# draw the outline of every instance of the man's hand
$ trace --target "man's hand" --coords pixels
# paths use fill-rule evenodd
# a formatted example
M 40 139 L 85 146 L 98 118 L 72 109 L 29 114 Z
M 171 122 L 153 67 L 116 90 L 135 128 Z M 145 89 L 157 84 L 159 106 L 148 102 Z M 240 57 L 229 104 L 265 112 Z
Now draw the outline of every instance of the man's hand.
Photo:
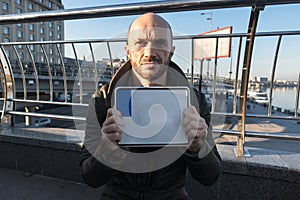
M 107 115 L 106 119 L 103 124 L 101 129 L 102 135 L 102 140 L 111 142 L 113 145 L 111 150 L 113 150 L 117 148 L 117 144 L 121 139 L 121 128 L 123 125 L 123 121 L 121 112 L 113 108 L 111 108 L 107 110 Z
M 191 107 L 186 108 L 183 113 L 183 120 L 182 122 L 189 142 L 188 151 L 188 152 L 194 154 L 194 153 L 198 153 L 201 148 L 204 144 L 204 139 L 206 138 L 208 131 L 208 127 L 204 119 L 199 114 L 194 106 L 189 106 Z

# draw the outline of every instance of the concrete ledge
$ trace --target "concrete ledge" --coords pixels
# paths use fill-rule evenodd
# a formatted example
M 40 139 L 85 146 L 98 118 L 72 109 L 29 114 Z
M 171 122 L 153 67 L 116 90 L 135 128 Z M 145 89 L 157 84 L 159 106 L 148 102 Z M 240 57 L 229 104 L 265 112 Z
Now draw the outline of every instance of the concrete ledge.
M 52 178 L 35 174 L 36 175 L 32 175 L 19 171 L 12 170 L 4 168 L 0 168 L 0 199 L 3 200 L 86 200 L 84 199 L 93 200 L 99 200 L 100 190 L 98 189 L 91 188 L 86 185 L 82 183 L 68 181 L 60 179 Z
M 280 200 L 291 199 L 300 199 L 300 170 L 299 166 L 300 160 L 300 154 L 292 152 L 282 152 L 278 151 L 254 148 L 250 148 L 248 149 L 252 156 L 249 158 L 235 158 L 233 150 L 234 146 L 226 145 L 217 145 L 222 158 L 222 173 L 217 182 L 212 186 L 206 187 L 199 184 L 189 177 L 187 183 L 187 190 L 193 199 L 220 199 L 247 199 L 251 200 L 256 199 L 276 199 Z
M 248 148 L 249 152 L 253 155 L 249 158 L 235 158 L 233 150 L 236 146 L 228 145 L 218 144 L 218 148 L 222 158 L 222 173 L 218 181 L 212 186 L 207 187 L 199 184 L 190 177 L 187 180 L 187 190 L 193 199 L 295 199 L 300 199 L 300 153 L 283 151 L 269 150 L 258 148 Z M 63 129 L 48 129 L 45 134 L 41 128 L 40 131 L 28 129 L 11 129 L 1 130 L 0 137 L 0 148 L 1 154 L 0 167 L 26 172 L 30 175 L 36 174 L 71 181 L 75 183 L 82 182 L 79 170 L 79 164 L 82 136 L 82 132 Z M 99 197 L 99 190 L 91 190 L 95 197 Z M 74 190 L 78 187 L 86 188 L 84 184 L 74 186 Z M 0 181 L 1 185 L 5 184 Z
M 68 180 L 80 182 L 82 181 L 80 175 L 79 164 L 81 148 L 82 143 L 80 138 L 83 133 L 82 131 L 63 129 L 53 129 L 49 128 L 39 129 L 33 128 L 33 130 L 29 128 L 14 128 L 10 129 L 1 130 L 0 139 L 0 153 L 1 151 L 0 167 L 27 172 L 32 174 L 36 174 Z

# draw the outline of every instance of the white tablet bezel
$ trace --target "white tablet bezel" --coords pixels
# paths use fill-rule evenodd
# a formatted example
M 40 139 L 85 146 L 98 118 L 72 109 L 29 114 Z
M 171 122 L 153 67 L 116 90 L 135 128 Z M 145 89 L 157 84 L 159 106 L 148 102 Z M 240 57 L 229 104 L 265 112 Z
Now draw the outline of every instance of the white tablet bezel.
M 154 91 L 161 90 L 170 90 L 176 92 L 180 91 L 186 93 L 186 98 L 185 96 L 184 100 L 181 94 L 180 97 L 176 96 L 179 101 L 180 101 L 180 104 L 184 104 L 184 106 L 180 107 L 181 111 L 181 113 L 177 113 L 182 117 L 182 113 L 185 108 L 189 106 L 190 106 L 190 90 L 188 87 L 182 86 L 162 87 L 158 87 L 154 86 L 156 87 L 117 87 L 114 92 L 114 104 L 117 110 L 119 105 L 118 98 L 118 92 L 121 90 L 137 90 L 152 91 L 152 89 L 154 93 L 153 98 L 154 96 L 154 101 L 159 98 L 159 93 L 158 93 Z M 152 146 L 159 147 L 168 145 L 177 146 L 187 145 L 188 141 L 184 132 L 184 130 L 181 124 L 180 125 L 180 132 L 178 129 L 178 133 L 174 133 L 174 137 L 178 138 L 179 137 L 181 141 L 175 141 L 174 143 L 174 140 L 168 141 L 160 141 L 154 142 L 156 141 L 151 141 L 151 138 L 143 139 L 139 139 L 133 143 L 127 141 L 134 136 L 131 136 L 123 132 L 122 135 L 122 139 L 118 144 L 121 146 L 136 146 L 147 147 Z M 180 134 L 181 135 L 176 135 L 176 134 Z

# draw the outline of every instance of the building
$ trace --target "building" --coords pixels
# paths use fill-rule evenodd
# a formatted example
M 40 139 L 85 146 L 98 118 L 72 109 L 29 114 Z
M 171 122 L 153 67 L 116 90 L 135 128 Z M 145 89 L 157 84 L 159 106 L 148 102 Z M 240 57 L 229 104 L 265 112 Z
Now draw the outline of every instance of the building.
M 10 24 L 1 26 L 0 37 L 2 43 L 11 42 L 20 42 L 43 41 L 57 41 L 64 40 L 64 21 L 54 21 L 52 22 L 26 23 L 22 24 Z M 30 66 L 33 58 L 35 63 L 38 67 L 42 67 L 42 63 L 46 63 L 47 59 L 51 65 L 60 64 L 61 62 L 58 52 L 58 48 L 63 57 L 64 55 L 64 49 L 63 45 L 43 45 L 43 47 L 40 45 L 31 44 L 29 45 L 24 45 L 4 46 L 5 51 L 11 63 L 14 70 L 18 70 L 18 57 L 24 65 Z M 1 6 L 0 13 L 1 15 L 12 14 L 17 14 L 33 12 L 40 12 L 52 10 L 60 10 L 65 8 L 60 0 L 0 0 Z
M 266 84 L 270 81 L 268 81 L 268 77 L 258 77 L 258 82 L 260 82 L 262 84 Z

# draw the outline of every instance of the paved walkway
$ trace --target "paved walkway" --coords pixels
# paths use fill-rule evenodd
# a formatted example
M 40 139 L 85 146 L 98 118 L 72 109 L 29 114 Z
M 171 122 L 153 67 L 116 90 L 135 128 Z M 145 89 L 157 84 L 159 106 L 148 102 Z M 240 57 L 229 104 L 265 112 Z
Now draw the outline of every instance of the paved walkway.
M 23 172 L 0 168 L 0 200 L 86 200 L 84 199 L 93 200 L 99 200 L 100 193 L 98 189 L 94 189 L 87 186 L 83 184 L 52 178 L 47 177 L 38 175 L 30 175 Z
M 300 135 L 300 124 L 295 121 L 289 120 L 274 119 L 258 118 L 247 118 L 246 123 L 246 131 L 252 132 L 265 133 L 270 133 L 280 135 L 284 135 L 287 133 L 298 135 Z M 298 140 L 273 139 L 269 138 L 261 138 L 245 137 L 245 147 L 265 148 L 266 149 L 282 151 L 295 152 L 300 153 L 300 141 Z M 225 118 L 217 118 L 212 120 L 213 125 L 214 123 L 214 128 L 226 130 L 226 129 L 233 130 L 238 130 L 237 122 L 237 118 L 232 118 L 224 125 Z M 247 114 L 256 115 L 267 115 L 268 107 L 261 105 L 248 102 Z M 219 139 L 216 140 L 217 143 L 222 144 L 236 145 L 236 136 L 226 135 L 218 135 L 214 136 Z M 277 111 L 273 111 L 271 116 L 289 116 L 288 114 Z M 229 101 L 227 105 L 228 110 L 232 111 L 232 102 Z

